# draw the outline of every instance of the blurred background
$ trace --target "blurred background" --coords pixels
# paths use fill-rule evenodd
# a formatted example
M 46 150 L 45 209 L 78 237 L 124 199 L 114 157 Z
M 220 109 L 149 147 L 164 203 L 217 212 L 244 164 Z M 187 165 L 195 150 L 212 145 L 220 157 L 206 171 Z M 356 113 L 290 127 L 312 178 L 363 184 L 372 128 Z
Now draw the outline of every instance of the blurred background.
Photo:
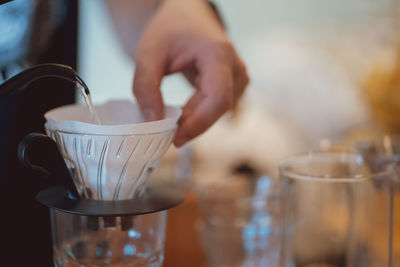
M 387 135 L 400 136 L 400 0 L 246 0 L 214 0 L 226 26 L 227 31 L 236 49 L 247 65 L 250 83 L 244 96 L 237 108 L 223 117 L 207 132 L 179 149 L 171 147 L 150 179 L 161 180 L 185 191 L 186 199 L 183 204 L 169 211 L 164 267 L 228 267 L 240 266 L 277 267 L 279 259 L 283 213 L 277 188 L 279 162 L 292 155 L 313 150 L 324 151 L 349 151 L 351 146 L 361 140 Z M 131 88 L 135 66 L 133 61 L 123 51 L 103 1 L 29 0 L 0 1 L 0 84 L 28 66 L 48 62 L 62 63 L 75 68 L 88 86 L 95 104 L 118 98 L 134 100 Z M 13 220 L 0 220 L 0 228 L 9 250 L 3 261 L 20 259 L 21 239 L 27 249 L 22 260 L 41 266 L 52 266 L 51 251 L 48 211 L 32 200 L 41 187 L 49 182 L 34 179 L 27 169 L 21 168 L 15 152 L 20 140 L 31 131 L 43 132 L 44 117 L 38 115 L 57 106 L 82 101 L 80 93 L 74 94 L 74 84 L 51 78 L 31 84 L 29 88 L 11 96 L 0 105 L 1 122 L 0 133 L 0 196 L 1 210 Z M 165 78 L 162 83 L 162 92 L 166 104 L 182 106 L 193 93 L 193 88 L 179 73 Z M 394 264 L 400 262 L 400 217 L 397 212 L 394 216 L 393 253 Z M 365 234 L 373 241 L 372 254 L 378 258 L 387 252 L 379 227 L 372 227 L 378 229 L 374 235 Z M 308 257 L 332 256 L 325 246 L 316 246 L 315 255 L 303 244 L 314 243 L 305 233 L 306 243 L 300 242 L 299 251 Z M 362 153 L 385 152 L 388 147 L 400 166 L 400 137 L 391 143 L 383 142 L 384 150 L 366 148 Z M 340 220 L 348 215 L 341 217 L 329 210 L 329 221 L 325 228 L 345 228 Z M 391 188 L 395 194 L 390 203 L 398 212 L 400 203 L 400 186 Z M 15 193 L 11 188 L 19 188 L 19 201 L 8 206 Z M 314 202 L 303 207 L 311 213 Z M 301 265 L 306 266 L 346 266 L 340 265 Z M 376 215 L 377 224 L 386 227 Z M 335 255 L 340 260 L 347 255 Z
M 170 212 L 164 266 L 234 266 L 234 261 L 241 261 L 244 266 L 273 266 L 278 245 L 273 233 L 274 216 L 280 216 L 274 207 L 274 185 L 277 178 L 277 164 L 284 158 L 302 151 L 340 148 L 358 139 L 385 133 L 398 134 L 400 129 L 400 2 L 396 0 L 342 0 L 332 1 L 324 0 L 276 1 L 254 0 L 217 0 L 216 3 L 221 13 L 232 41 L 247 65 L 251 81 L 246 94 L 238 109 L 227 115 L 203 135 L 181 149 L 171 148 L 154 177 L 175 183 L 185 189 L 187 196 L 185 203 Z M 131 60 L 125 56 L 118 42 L 104 6 L 98 1 L 79 1 L 79 20 L 78 71 L 91 89 L 95 104 L 113 97 L 132 99 L 131 88 L 134 66 Z M 162 89 L 165 102 L 174 105 L 182 105 L 192 93 L 192 87 L 179 75 L 173 75 L 163 80 Z M 254 215 L 244 223 L 235 221 L 250 215 L 243 214 L 240 207 L 250 196 L 264 196 L 270 205 L 261 209 L 263 216 L 253 217 L 261 211 L 253 207 Z M 257 255 L 257 246 L 273 253 L 267 257 Z M 248 259 L 244 255 L 257 257 L 258 265 Z M 220 265 L 228 258 L 232 261 L 226 265 Z

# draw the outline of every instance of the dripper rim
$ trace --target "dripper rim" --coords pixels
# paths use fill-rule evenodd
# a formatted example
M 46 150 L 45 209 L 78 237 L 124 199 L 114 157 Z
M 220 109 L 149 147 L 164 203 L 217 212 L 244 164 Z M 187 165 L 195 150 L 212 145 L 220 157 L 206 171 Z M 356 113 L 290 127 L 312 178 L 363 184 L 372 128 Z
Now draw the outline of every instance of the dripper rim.
M 63 130 L 52 128 L 48 122 L 46 122 L 44 126 L 45 126 L 45 130 L 51 132 L 55 133 L 59 133 L 75 135 L 79 135 L 96 136 L 122 136 L 120 137 L 136 136 L 155 135 L 167 132 L 176 131 L 177 129 L 177 125 L 173 128 L 162 131 L 157 131 L 159 132 L 153 131 L 145 133 L 138 133 L 132 132 L 134 133 L 120 134 L 105 134 L 95 133 L 79 132 L 75 132 L 64 130 Z M 111 126 L 113 125 L 108 125 Z
M 60 114 L 60 109 L 67 109 L 63 112 L 71 111 L 75 108 L 84 108 L 84 105 L 74 104 L 66 105 L 49 110 L 43 115 L 46 120 L 45 127 L 49 129 L 72 134 L 81 134 L 105 136 L 120 136 L 141 135 L 162 133 L 176 130 L 178 126 L 177 122 L 182 113 L 182 109 L 180 107 L 169 105 L 165 105 L 165 108 L 170 110 L 169 116 L 161 120 L 147 121 L 117 124 L 97 124 L 84 121 L 68 119 L 60 119 L 64 117 Z M 113 103 L 120 103 L 124 105 L 127 103 L 131 104 L 138 109 L 137 103 L 123 99 L 112 99 L 99 105 L 100 106 L 110 105 Z M 54 119 L 54 117 L 59 118 L 60 120 Z

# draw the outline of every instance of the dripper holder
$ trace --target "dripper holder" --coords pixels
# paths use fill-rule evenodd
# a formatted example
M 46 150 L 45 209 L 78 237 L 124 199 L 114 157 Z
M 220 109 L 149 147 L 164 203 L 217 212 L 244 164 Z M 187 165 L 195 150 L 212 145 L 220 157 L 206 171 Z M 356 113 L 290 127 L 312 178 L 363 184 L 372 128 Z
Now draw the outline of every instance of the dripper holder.
M 89 217 L 83 222 L 89 230 L 97 231 L 107 228 L 119 229 L 123 231 L 131 229 L 133 225 L 135 216 L 166 210 L 182 202 L 184 197 L 181 192 L 166 186 L 147 183 L 147 176 L 157 165 L 160 159 L 172 142 L 176 129 L 176 121 L 180 113 L 178 109 L 170 107 L 166 107 L 166 119 L 152 122 L 143 122 L 139 108 L 131 102 L 115 100 L 96 107 L 101 119 L 107 124 L 103 125 L 92 124 L 91 119 L 85 107 L 77 105 L 64 106 L 50 111 L 45 114 L 46 121 L 45 128 L 48 135 L 33 133 L 26 136 L 19 146 L 18 153 L 20 160 L 26 166 L 58 181 L 58 185 L 43 190 L 37 194 L 37 201 L 48 207 L 62 212 Z
M 183 200 L 183 196 L 182 192 L 174 188 L 162 185 L 148 183 L 142 194 L 131 199 L 119 200 L 97 200 L 85 198 L 79 194 L 72 180 L 70 173 L 66 165 L 55 141 L 48 136 L 38 133 L 31 133 L 22 140 L 18 148 L 18 157 L 23 164 L 35 172 L 39 172 L 43 175 L 55 180 L 58 184 L 45 189 L 39 192 L 36 197 L 39 202 L 46 206 L 60 211 L 77 215 L 100 217 L 131 216 L 146 214 L 166 210 L 180 204 Z

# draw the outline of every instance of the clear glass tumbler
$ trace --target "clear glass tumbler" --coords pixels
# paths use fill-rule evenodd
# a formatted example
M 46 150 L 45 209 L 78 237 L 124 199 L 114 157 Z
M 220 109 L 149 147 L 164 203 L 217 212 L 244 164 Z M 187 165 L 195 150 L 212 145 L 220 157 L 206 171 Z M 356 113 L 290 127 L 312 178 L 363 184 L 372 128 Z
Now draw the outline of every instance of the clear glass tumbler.
M 280 259 L 280 266 L 290 267 L 295 266 L 330 266 L 339 267 L 343 266 L 360 267 L 397 266 L 393 257 L 393 207 L 394 185 L 396 178 L 395 172 L 383 170 L 377 170 L 359 154 L 326 152 L 315 152 L 290 158 L 280 165 L 282 207 L 283 211 L 282 232 L 282 247 Z
M 197 187 L 199 198 L 199 202 L 203 215 L 196 227 L 207 258 L 207 267 L 276 267 L 279 254 L 279 241 L 278 212 L 279 204 L 273 182 L 268 176 L 253 177 L 234 175 L 215 181 L 208 181 L 198 182 Z
M 164 246 L 166 226 L 166 211 L 134 216 L 108 217 L 83 216 L 71 214 L 51 209 L 51 218 L 54 256 L 54 262 L 56 267 L 98 267 L 102 266 L 125 267 L 136 267 L 140 266 L 153 267 L 161 267 L 163 260 Z

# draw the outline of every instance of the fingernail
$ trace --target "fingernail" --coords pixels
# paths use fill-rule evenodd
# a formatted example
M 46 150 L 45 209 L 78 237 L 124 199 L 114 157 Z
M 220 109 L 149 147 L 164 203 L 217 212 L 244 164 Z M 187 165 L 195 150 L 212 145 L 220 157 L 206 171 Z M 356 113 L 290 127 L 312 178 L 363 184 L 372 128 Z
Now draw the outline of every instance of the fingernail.
M 191 139 L 187 137 L 183 137 L 181 138 L 180 138 L 176 140 L 175 141 L 174 143 L 176 147 L 179 147 L 183 145 L 189 141 Z
M 147 108 L 142 110 L 142 114 L 144 121 L 152 121 L 156 120 L 156 114 L 154 110 L 150 108 Z

